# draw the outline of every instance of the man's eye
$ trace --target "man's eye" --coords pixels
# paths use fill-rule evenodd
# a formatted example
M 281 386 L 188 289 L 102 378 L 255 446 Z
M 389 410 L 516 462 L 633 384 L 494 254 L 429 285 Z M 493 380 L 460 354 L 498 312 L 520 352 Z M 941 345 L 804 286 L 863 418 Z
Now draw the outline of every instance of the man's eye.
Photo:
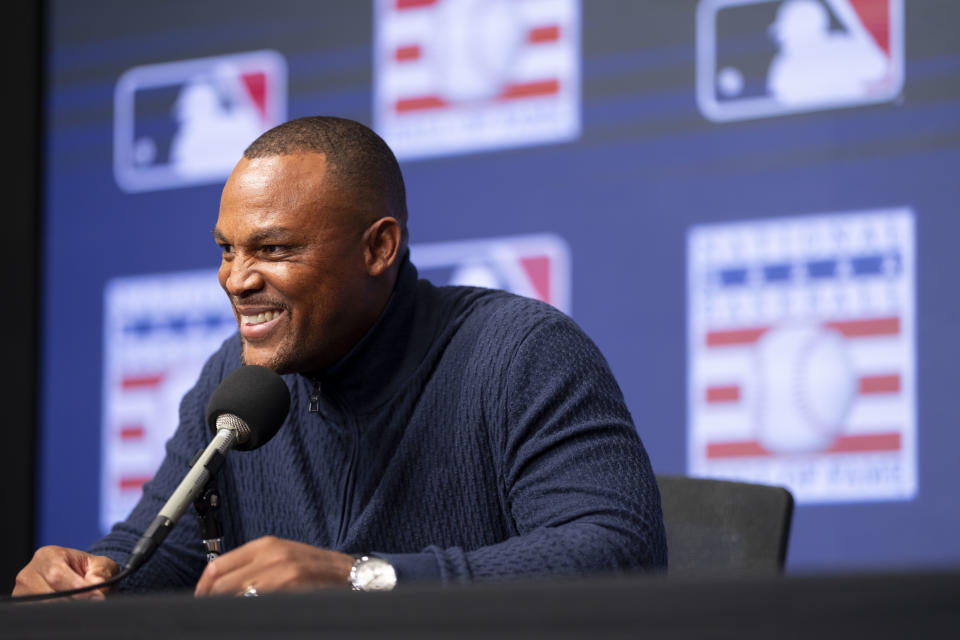
M 280 252 L 283 250 L 283 246 L 279 245 L 266 245 L 261 248 L 263 253 L 270 254 L 275 254 Z
M 223 253 L 232 253 L 233 249 L 233 246 L 228 244 L 221 244 L 219 245 Z

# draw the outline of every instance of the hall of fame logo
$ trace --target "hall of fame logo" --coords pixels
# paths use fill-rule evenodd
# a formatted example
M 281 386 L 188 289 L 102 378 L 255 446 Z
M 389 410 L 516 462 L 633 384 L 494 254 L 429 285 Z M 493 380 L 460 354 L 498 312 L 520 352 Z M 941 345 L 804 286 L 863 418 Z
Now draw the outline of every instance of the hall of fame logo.
M 227 298 L 219 284 L 216 270 L 195 271 L 117 278 L 109 282 L 105 292 L 101 491 L 100 521 L 104 531 L 127 516 L 140 497 L 143 483 L 152 477 L 165 455 L 164 444 L 178 425 L 180 400 L 196 381 L 204 362 L 236 329 L 236 322 Z
M 697 12 L 697 100 L 703 115 L 714 121 L 738 120 L 891 101 L 899 97 L 904 81 L 904 0 L 701 0 Z
M 571 140 L 580 134 L 580 8 L 578 0 L 380 0 L 376 1 L 374 116 L 375 127 L 401 160 L 424 157 Z
M 109 281 L 104 296 L 104 353 L 100 521 L 105 533 L 114 523 L 125 518 L 141 496 L 143 484 L 153 476 L 165 455 L 164 444 L 179 423 L 179 402 L 197 380 L 204 362 L 236 329 L 236 322 L 225 293 L 219 286 L 216 269 L 122 277 Z M 570 263 L 568 246 L 560 236 L 545 234 L 411 245 L 411 256 L 421 276 L 438 285 L 466 285 L 499 288 L 547 302 L 568 313 L 570 308 Z
M 139 192 L 221 182 L 227 177 L 245 148 L 264 131 L 284 121 L 286 117 L 286 62 L 280 54 L 272 51 L 252 52 L 134 67 L 121 76 L 115 88 L 114 141 L 114 173 L 118 185 L 126 192 Z
M 800 503 L 910 499 L 916 492 L 915 262 L 913 213 L 907 209 L 890 209 L 693 227 L 688 236 L 688 464 L 691 475 L 743 480 L 787 486 Z

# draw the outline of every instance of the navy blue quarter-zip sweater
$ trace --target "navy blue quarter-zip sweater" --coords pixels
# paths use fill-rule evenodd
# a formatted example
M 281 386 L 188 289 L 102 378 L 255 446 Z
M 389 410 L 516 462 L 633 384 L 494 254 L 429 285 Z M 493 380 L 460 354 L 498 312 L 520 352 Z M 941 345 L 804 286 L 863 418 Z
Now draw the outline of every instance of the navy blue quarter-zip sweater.
M 340 361 L 318 378 L 298 374 L 283 376 L 291 391 L 291 411 L 276 437 L 255 452 L 230 452 L 217 478 L 223 505 L 219 508 L 227 550 L 267 534 L 349 553 L 377 553 L 395 565 L 400 585 L 422 579 L 462 582 L 553 575 L 581 575 L 613 570 L 656 569 L 666 567 L 666 547 L 658 489 L 648 459 L 618 387 L 601 353 L 572 320 L 547 304 L 498 291 L 463 287 L 437 287 L 417 278 L 416 269 L 406 261 L 388 307 L 369 333 Z M 167 444 L 166 458 L 131 515 L 88 551 L 124 563 L 135 542 L 184 475 L 192 457 L 211 437 L 203 422 L 209 396 L 225 376 L 240 365 L 240 339 L 235 334 L 208 360 L 195 387 L 182 398 L 179 428 Z M 149 562 L 120 587 L 135 591 L 194 587 L 206 563 L 192 507 Z

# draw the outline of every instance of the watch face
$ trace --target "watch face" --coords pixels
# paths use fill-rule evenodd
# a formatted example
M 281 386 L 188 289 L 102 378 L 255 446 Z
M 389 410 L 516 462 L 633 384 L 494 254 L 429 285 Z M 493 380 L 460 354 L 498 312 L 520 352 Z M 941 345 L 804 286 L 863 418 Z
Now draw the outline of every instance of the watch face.
M 357 562 L 355 584 L 360 590 L 369 591 L 376 591 L 391 590 L 396 584 L 396 575 L 392 566 L 385 561 L 379 558 L 367 558 Z

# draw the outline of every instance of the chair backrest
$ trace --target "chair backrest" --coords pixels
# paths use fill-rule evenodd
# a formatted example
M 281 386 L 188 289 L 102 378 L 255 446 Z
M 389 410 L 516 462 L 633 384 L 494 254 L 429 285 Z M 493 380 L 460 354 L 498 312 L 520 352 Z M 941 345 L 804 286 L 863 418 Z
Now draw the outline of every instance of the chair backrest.
M 775 574 L 783 572 L 794 504 L 792 494 L 783 487 L 673 475 L 657 474 L 657 481 L 660 489 L 667 539 L 670 575 L 688 575 L 730 573 Z

